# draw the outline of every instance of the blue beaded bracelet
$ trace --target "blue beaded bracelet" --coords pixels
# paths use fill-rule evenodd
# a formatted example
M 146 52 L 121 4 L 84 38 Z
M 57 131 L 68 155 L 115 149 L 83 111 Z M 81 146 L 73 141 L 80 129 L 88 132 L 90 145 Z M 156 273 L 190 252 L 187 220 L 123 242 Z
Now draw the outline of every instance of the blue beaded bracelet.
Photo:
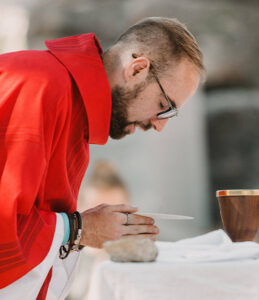
M 62 244 L 62 246 L 66 245 L 69 239 L 70 233 L 70 228 L 68 216 L 66 213 L 60 213 L 63 219 L 64 223 L 64 238 Z

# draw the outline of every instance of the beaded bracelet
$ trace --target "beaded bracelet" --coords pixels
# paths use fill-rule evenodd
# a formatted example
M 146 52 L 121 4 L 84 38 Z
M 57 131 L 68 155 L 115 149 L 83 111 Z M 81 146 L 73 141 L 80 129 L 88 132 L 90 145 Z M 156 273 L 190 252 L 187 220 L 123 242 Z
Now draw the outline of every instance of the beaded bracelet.
M 61 259 L 65 259 L 69 254 L 70 252 L 77 251 L 81 250 L 84 246 L 80 245 L 80 243 L 82 232 L 82 221 L 80 213 L 77 210 L 73 213 L 68 215 L 70 230 L 70 234 L 69 239 L 66 245 L 61 246 L 59 250 L 59 256 Z

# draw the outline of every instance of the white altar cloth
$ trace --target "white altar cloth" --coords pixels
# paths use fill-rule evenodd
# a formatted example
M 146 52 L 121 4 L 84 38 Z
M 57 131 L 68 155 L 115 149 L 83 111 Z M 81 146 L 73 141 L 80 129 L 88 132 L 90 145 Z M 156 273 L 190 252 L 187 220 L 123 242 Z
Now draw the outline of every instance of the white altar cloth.
M 159 250 L 159 255 L 156 262 L 150 263 L 118 263 L 107 261 L 100 264 L 93 275 L 91 287 L 89 293 L 88 300 L 206 300 L 259 300 L 259 244 L 253 242 L 237 243 L 232 243 L 225 233 L 221 229 L 205 235 L 173 243 L 165 242 L 156 242 Z

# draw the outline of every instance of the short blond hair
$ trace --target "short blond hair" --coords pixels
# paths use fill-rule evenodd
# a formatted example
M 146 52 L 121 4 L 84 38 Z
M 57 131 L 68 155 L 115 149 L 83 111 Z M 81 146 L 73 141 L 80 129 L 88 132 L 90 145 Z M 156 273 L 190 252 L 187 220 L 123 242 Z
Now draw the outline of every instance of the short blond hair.
M 201 75 L 205 73 L 202 53 L 193 35 L 189 32 L 184 24 L 180 23 L 177 19 L 161 17 L 149 17 L 151 18 L 146 18 L 133 25 L 120 36 L 116 43 L 121 45 L 122 47 L 127 48 L 131 47 L 136 48 L 137 54 L 138 56 L 143 55 L 149 58 L 152 64 L 155 68 L 157 72 L 163 72 L 166 67 L 173 62 L 176 63 L 180 61 L 184 57 L 189 59 L 197 68 Z

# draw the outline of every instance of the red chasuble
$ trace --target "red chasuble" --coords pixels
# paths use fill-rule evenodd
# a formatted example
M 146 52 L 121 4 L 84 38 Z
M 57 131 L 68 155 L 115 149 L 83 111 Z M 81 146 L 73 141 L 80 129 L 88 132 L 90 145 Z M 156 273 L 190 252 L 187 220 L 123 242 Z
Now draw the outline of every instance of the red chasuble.
M 111 111 L 111 93 L 103 64 L 101 58 L 102 50 L 94 34 L 85 34 L 46 42 L 48 51 L 23 51 L 0 55 L 0 214 L 0 288 L 4 287 L 21 277 L 40 263 L 46 256 L 50 248 L 55 230 L 56 220 L 55 212 L 65 212 L 70 213 L 76 210 L 76 205 L 79 188 L 89 160 L 89 143 L 104 144 L 108 140 Z

